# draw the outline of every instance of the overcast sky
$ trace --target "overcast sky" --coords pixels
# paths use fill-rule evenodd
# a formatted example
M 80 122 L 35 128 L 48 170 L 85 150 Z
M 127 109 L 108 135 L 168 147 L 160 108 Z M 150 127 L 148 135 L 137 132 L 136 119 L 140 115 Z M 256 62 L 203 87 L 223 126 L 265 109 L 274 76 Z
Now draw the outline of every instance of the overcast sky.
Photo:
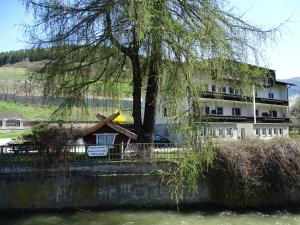
M 274 27 L 289 19 L 289 23 L 288 21 L 281 30 L 281 35 L 277 41 L 270 46 L 265 46 L 262 50 L 266 56 L 266 61 L 261 63 L 262 65 L 266 65 L 270 68 L 276 70 L 277 78 L 283 78 L 300 77 L 300 0 L 232 0 L 231 4 L 237 7 L 236 11 L 241 14 L 245 13 L 244 18 L 248 21 L 262 27 Z M 3 51 L 16 50 L 27 47 L 24 41 L 23 33 L 20 24 L 30 22 L 29 16 L 25 14 L 25 10 L 21 0 L 0 0 L 0 52 Z

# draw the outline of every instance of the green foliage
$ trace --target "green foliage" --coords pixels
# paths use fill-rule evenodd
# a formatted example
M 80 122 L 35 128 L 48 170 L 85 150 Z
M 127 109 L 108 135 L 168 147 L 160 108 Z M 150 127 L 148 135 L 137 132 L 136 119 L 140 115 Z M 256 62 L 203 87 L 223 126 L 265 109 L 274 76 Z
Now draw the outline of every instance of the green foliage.
M 185 195 L 188 193 L 196 194 L 199 190 L 199 182 L 204 178 L 204 174 L 206 173 L 208 168 L 214 160 L 215 155 L 214 144 L 209 141 L 205 143 L 192 144 L 192 145 L 188 143 L 187 145 L 182 147 L 177 154 L 176 160 L 169 160 L 173 163 L 168 170 L 160 170 L 159 173 L 161 175 L 162 179 L 169 187 L 174 199 L 176 200 L 177 204 L 184 199 Z

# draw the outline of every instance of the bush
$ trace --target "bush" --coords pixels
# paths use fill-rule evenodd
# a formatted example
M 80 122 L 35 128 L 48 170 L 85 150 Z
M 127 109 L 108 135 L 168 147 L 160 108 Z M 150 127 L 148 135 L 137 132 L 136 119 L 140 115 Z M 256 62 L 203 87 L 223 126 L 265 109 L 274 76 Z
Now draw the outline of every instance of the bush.
M 63 127 L 55 126 L 54 125 L 50 126 L 47 124 L 41 124 L 33 126 L 32 130 L 32 134 L 26 136 L 27 140 L 38 147 L 39 154 L 43 156 L 48 161 L 55 160 L 59 160 L 60 156 L 64 156 L 68 151 L 68 148 L 64 147 L 69 144 L 74 144 L 78 139 L 82 137 L 82 130 L 77 128 L 67 128 Z
M 300 149 L 297 144 L 288 139 L 281 138 L 268 141 L 263 141 L 251 140 L 219 144 L 216 149 L 216 155 L 211 167 L 207 175 L 208 181 L 212 196 L 217 202 L 223 205 L 234 207 L 242 207 L 275 206 L 278 204 L 292 202 L 299 191 L 300 183 Z

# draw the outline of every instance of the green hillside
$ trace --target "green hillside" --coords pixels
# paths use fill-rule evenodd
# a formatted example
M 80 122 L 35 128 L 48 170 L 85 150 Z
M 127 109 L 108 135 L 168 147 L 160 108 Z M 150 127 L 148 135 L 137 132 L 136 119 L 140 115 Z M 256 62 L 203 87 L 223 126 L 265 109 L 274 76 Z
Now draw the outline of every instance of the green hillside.
M 26 78 L 27 70 L 25 68 L 11 67 L 3 66 L 5 67 L 0 67 L 0 80 L 3 81 L 22 81 L 26 80 Z
M 23 118 L 30 120 L 41 120 L 45 121 L 52 120 L 57 120 L 62 119 L 68 121 L 97 121 L 96 114 L 99 113 L 107 116 L 118 111 L 126 118 L 127 124 L 132 122 L 131 110 L 120 110 L 116 108 L 92 107 L 88 107 L 87 111 L 82 109 L 74 108 L 70 114 L 63 117 L 55 116 L 55 118 L 52 117 L 52 113 L 57 109 L 53 106 L 35 105 L 29 105 L 18 103 L 0 101 L 0 111 L 10 113 L 12 116 L 15 112 Z

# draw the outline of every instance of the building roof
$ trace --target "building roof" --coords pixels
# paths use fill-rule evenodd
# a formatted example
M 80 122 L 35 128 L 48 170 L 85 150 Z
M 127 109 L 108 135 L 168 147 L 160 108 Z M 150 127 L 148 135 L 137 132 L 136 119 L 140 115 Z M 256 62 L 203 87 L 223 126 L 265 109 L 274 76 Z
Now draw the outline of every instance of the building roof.
M 297 86 L 295 84 L 281 81 L 277 81 L 276 79 L 275 84 L 284 85 Z
M 122 134 L 132 139 L 137 140 L 138 136 L 134 133 L 118 125 L 113 122 L 112 121 L 120 115 L 120 113 L 116 113 L 108 117 L 98 114 L 96 116 L 100 121 L 94 126 L 87 129 L 84 133 L 84 137 L 95 132 L 99 129 L 105 126 L 107 126 L 114 130 L 118 133 Z

